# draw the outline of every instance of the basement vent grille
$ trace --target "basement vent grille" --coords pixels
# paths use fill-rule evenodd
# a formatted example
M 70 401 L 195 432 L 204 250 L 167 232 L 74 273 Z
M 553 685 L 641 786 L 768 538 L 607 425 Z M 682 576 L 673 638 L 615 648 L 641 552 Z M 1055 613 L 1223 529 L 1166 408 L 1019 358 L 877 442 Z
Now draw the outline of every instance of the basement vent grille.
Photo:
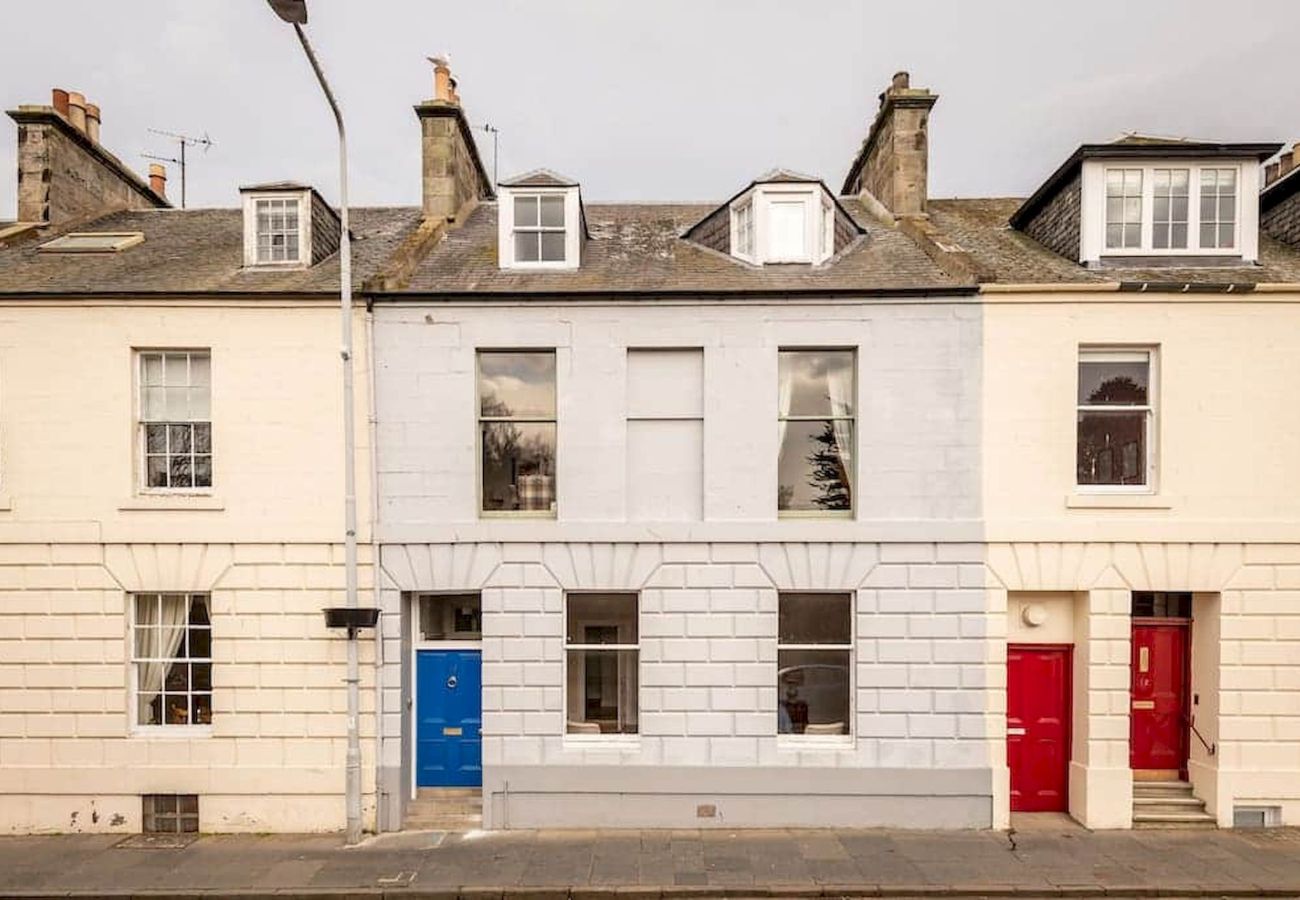
M 198 795 L 161 794 L 163 795 L 142 795 L 143 804 L 142 831 L 147 834 L 174 834 L 197 833 L 199 829 L 198 815 L 199 811 Z
M 1237 828 L 1264 828 L 1277 826 L 1280 822 L 1280 808 L 1275 806 L 1235 806 L 1233 810 L 1233 825 Z

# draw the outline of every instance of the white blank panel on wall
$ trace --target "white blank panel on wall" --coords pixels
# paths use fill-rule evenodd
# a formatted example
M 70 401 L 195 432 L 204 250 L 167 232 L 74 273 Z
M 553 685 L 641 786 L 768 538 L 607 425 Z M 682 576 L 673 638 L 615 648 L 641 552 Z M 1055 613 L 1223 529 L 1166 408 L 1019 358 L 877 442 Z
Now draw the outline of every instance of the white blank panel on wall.
M 627 360 L 627 503 L 629 519 L 641 521 L 699 520 L 703 514 L 703 351 L 698 349 L 629 349 Z
M 699 520 L 702 515 L 703 426 L 701 420 L 633 420 L 628 422 L 628 506 L 630 519 L 640 521 Z

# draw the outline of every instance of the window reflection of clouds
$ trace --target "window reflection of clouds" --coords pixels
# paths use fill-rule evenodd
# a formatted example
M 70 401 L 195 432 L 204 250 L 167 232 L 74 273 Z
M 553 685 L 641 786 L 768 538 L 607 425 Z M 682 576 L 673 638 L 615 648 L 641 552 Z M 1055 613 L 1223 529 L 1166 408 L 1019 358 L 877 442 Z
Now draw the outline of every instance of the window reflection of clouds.
M 553 353 L 503 352 L 482 352 L 479 357 L 479 386 L 482 415 L 496 417 L 535 418 L 553 418 L 555 414 L 555 358 Z
M 801 351 L 783 351 L 778 355 L 782 378 L 791 377 L 793 386 L 788 416 L 853 416 L 852 394 L 848 393 L 834 408 L 829 383 L 832 378 L 845 379 L 852 385 L 853 351 L 849 350 Z

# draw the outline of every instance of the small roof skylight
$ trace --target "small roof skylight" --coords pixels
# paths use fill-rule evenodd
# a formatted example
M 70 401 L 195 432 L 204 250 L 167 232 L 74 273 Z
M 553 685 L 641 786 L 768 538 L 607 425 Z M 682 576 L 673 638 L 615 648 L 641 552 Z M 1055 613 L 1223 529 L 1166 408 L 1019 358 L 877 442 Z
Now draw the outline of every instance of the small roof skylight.
M 39 246 L 39 250 L 47 252 L 76 253 L 112 253 L 120 251 L 143 242 L 144 236 L 142 232 L 86 232 L 63 235 Z

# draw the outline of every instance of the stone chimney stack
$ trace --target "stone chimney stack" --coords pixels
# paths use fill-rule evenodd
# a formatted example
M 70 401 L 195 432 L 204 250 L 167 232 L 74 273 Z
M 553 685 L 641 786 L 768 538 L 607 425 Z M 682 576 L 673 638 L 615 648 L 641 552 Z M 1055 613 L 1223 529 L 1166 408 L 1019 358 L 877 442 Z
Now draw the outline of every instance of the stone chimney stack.
M 928 116 L 938 97 L 927 89 L 911 87 L 909 73 L 901 71 L 894 75 L 888 88 L 880 94 L 878 111 L 860 151 L 849 171 L 842 193 L 849 195 L 863 195 L 869 202 L 873 200 L 898 219 L 925 216 L 928 187 Z
M 1265 166 L 1265 188 L 1286 176 L 1293 170 L 1300 166 L 1300 142 L 1296 142 L 1290 150 L 1286 151 L 1274 162 Z
M 17 217 L 20 222 L 54 225 L 119 209 L 144 209 L 170 206 L 162 191 L 140 177 L 100 143 L 100 110 L 95 104 L 87 103 L 83 94 L 56 88 L 52 91 L 50 105 L 24 105 L 7 113 L 17 124 L 18 162 Z
M 430 57 L 434 70 L 434 97 L 416 106 L 415 111 L 421 123 L 422 151 L 422 208 L 426 219 L 454 221 L 462 219 L 478 201 L 493 198 L 493 187 L 482 164 L 457 92 L 457 84 L 451 73 L 450 65 L 446 57 Z

